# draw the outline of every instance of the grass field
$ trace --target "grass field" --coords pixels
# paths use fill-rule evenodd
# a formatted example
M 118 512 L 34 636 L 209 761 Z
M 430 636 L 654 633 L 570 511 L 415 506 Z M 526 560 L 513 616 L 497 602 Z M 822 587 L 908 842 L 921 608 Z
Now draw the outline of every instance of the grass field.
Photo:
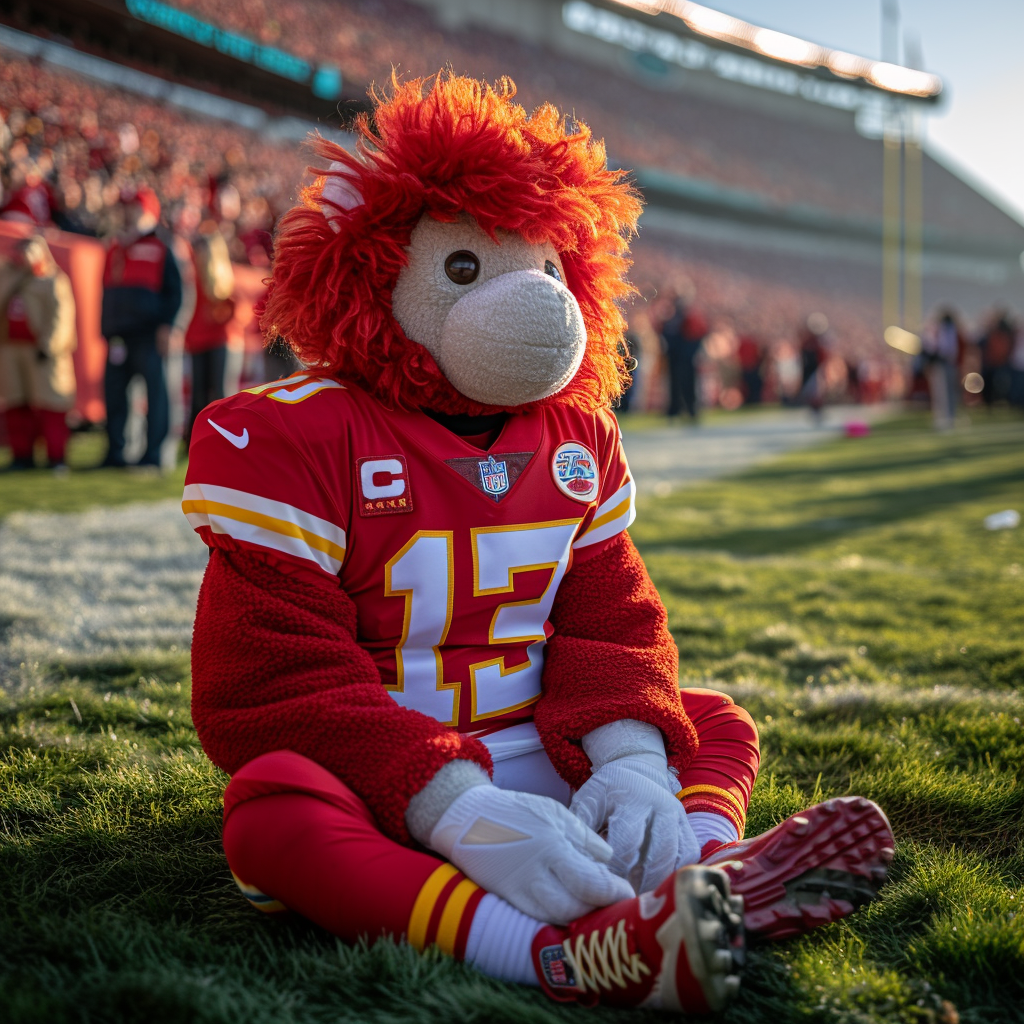
M 891 880 L 872 908 L 793 943 L 754 949 L 740 999 L 724 1018 L 735 1024 L 802 1022 L 992 1024 L 1024 1020 L 1024 805 L 1024 698 L 1024 529 L 987 533 L 981 521 L 990 511 L 1024 507 L 1024 423 L 1006 418 L 937 437 L 913 416 L 884 425 L 865 440 L 832 442 L 730 480 L 704 484 L 644 503 L 633 532 L 666 602 L 682 656 L 683 684 L 718 686 L 752 710 L 761 729 L 764 758 L 747 829 L 753 835 L 813 800 L 853 792 L 872 797 L 890 814 L 898 842 Z M 397 1021 L 521 1022 L 658 1020 L 656 1015 L 553 1007 L 540 994 L 488 981 L 466 967 L 389 942 L 353 950 L 301 922 L 263 919 L 234 891 L 219 844 L 220 796 L 226 779 L 200 753 L 189 719 L 189 667 L 183 654 L 156 652 L 143 656 L 41 665 L 0 698 L 0 1021 L 262 1022 Z M 62 509 L 174 492 L 180 480 L 137 481 L 122 497 L 123 478 L 70 477 Z M 0 481 L 0 512 L 51 506 L 38 476 L 15 496 Z
M 162 498 L 180 498 L 186 467 L 183 463 L 165 476 L 137 475 L 133 470 L 96 468 L 104 457 L 107 445 L 103 433 L 90 432 L 73 435 L 68 446 L 67 461 L 72 472 L 57 478 L 49 471 L 40 469 L 33 471 L 6 474 L 0 477 L 0 519 L 14 511 L 27 509 L 60 512 L 73 512 L 87 507 L 117 505 L 140 500 L 158 500 Z M 10 463 L 9 449 L 0 449 L 0 470 Z

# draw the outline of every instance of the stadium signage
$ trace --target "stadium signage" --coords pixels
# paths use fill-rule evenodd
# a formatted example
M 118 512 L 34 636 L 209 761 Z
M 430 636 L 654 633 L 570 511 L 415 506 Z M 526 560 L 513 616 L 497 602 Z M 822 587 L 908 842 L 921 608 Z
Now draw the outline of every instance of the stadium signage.
M 672 32 L 654 28 L 635 20 L 592 5 L 581 0 L 571 0 L 562 7 L 563 24 L 569 29 L 630 50 L 637 55 L 639 65 L 648 72 L 658 73 L 658 62 L 691 70 L 706 70 L 721 78 L 788 95 L 798 95 L 814 102 L 844 109 L 855 109 L 863 103 L 862 90 L 844 83 L 826 82 L 749 57 L 716 49 L 697 40 L 684 38 Z M 667 73 L 667 66 L 660 70 Z
M 635 55 L 638 66 L 652 74 L 668 74 L 670 64 L 689 70 L 706 70 L 720 78 L 788 95 L 797 95 L 813 102 L 844 109 L 856 109 L 864 106 L 864 87 L 837 81 L 828 81 L 814 75 L 815 69 L 805 66 L 798 70 L 721 49 L 595 6 L 582 0 L 571 0 L 562 6 L 562 23 L 571 30 L 629 50 Z M 883 71 L 891 78 L 901 72 L 904 78 L 939 83 L 934 76 L 877 62 L 861 61 L 869 67 L 870 74 L 844 77 L 862 77 L 876 88 L 933 99 L 942 85 L 929 85 L 933 92 L 900 89 L 896 78 L 890 84 Z M 778 56 L 761 46 L 766 57 Z M 727 42 L 737 44 L 730 37 Z
M 228 31 L 157 0 L 125 0 L 128 10 L 134 17 L 236 59 L 295 82 L 309 83 L 314 94 L 322 99 L 336 99 L 341 90 L 341 75 L 339 69 L 329 66 L 315 68 L 306 60 L 274 47 L 264 45 L 233 32 Z

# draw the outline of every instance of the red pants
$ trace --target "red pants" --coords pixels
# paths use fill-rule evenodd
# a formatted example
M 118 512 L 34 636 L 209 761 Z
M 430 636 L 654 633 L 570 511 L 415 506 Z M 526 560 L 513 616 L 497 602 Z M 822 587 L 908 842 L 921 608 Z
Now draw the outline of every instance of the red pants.
M 63 462 L 69 434 L 65 413 L 26 406 L 17 406 L 7 410 L 5 414 L 8 437 L 14 459 L 31 463 L 36 439 L 41 433 L 45 440 L 48 460 L 52 464 Z
M 680 777 L 680 797 L 687 812 L 706 811 L 721 814 L 735 825 L 739 839 L 743 837 L 746 811 L 759 765 L 760 756 L 757 729 L 750 715 L 723 693 L 711 689 L 694 688 L 681 690 L 684 709 L 696 728 L 699 739 L 698 754 Z
M 234 775 L 225 794 L 224 848 L 234 877 L 253 904 L 264 911 L 294 910 L 347 941 L 387 934 L 405 938 L 419 950 L 433 944 L 460 959 L 463 955 L 473 915 L 484 891 L 446 862 L 431 854 L 403 846 L 381 834 L 364 803 L 334 775 L 305 757 L 290 751 L 277 751 L 252 760 Z M 681 778 L 681 797 L 687 809 L 718 812 L 736 823 L 740 834 L 759 759 L 756 729 L 749 715 L 723 694 L 708 690 L 684 690 L 683 703 L 700 736 L 699 754 Z

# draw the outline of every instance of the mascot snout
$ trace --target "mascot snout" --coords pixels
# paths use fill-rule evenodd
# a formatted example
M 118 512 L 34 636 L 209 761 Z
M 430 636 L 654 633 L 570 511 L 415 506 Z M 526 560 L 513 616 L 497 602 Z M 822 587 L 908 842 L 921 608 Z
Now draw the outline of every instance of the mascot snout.
M 488 405 L 514 406 L 532 402 L 557 393 L 572 380 L 583 358 L 588 337 L 577 300 L 564 285 L 537 269 L 508 272 L 492 279 L 460 298 L 450 310 L 443 324 L 437 362 L 452 385 L 466 397 Z

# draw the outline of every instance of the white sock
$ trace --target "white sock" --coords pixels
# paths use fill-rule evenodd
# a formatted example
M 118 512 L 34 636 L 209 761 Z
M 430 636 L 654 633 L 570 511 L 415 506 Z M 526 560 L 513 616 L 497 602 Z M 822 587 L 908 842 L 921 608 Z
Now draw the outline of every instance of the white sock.
M 723 843 L 733 842 L 740 839 L 735 827 L 727 817 L 711 812 L 695 812 L 687 812 L 687 819 L 701 848 L 710 840 L 717 840 Z
M 535 986 L 539 984 L 531 953 L 533 939 L 546 925 L 521 912 L 499 897 L 487 893 L 478 904 L 468 936 L 465 959 L 484 974 L 497 979 Z

